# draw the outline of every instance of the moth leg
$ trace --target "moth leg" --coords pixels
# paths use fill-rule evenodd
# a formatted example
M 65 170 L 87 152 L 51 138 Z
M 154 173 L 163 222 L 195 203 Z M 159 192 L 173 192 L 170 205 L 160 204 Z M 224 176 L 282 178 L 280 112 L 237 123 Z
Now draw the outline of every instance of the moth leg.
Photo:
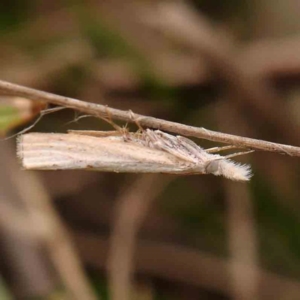
M 108 117 L 102 117 L 104 116 L 100 117 L 111 125 L 120 133 L 119 135 L 123 136 L 123 140 L 126 142 L 130 141 L 131 140 L 130 135 L 130 133 L 128 129 L 127 128 L 127 122 L 125 126 L 121 127 L 114 122 L 112 120 L 111 114 L 107 106 L 106 107 L 106 113 Z
M 235 157 L 248 154 L 253 152 L 256 150 L 248 150 L 250 151 L 245 151 L 231 154 L 226 156 L 223 157 L 226 158 L 226 159 Z
M 176 147 L 178 153 L 186 158 L 186 160 L 195 162 L 195 163 L 203 160 L 203 154 L 202 154 L 204 150 L 193 141 L 185 137 L 179 135 L 175 136 L 170 135 L 163 132 L 159 132 L 162 136 L 173 142 L 173 143 Z
M 188 153 L 182 150 L 182 142 L 176 137 L 160 131 L 153 131 L 148 129 L 147 128 L 146 133 L 150 140 L 153 143 L 153 147 L 157 149 L 162 150 L 171 154 L 178 158 L 192 163 L 196 163 L 196 160 Z
M 118 131 L 124 133 L 124 129 L 125 128 L 121 127 L 114 122 L 112 120 L 111 112 L 109 110 L 107 106 L 105 108 L 107 117 L 105 116 L 101 116 L 99 117 L 108 123 L 114 128 L 115 128 L 117 132 Z
M 133 111 L 132 110 L 128 110 L 129 116 L 131 120 L 133 120 L 139 129 L 138 132 L 143 132 L 144 130 L 144 129 L 140 124 Z
M 203 160 L 202 153 L 205 150 L 199 146 L 193 141 L 185 137 L 179 136 L 175 137 L 180 141 L 181 146 L 183 147 L 190 153 L 196 157 L 201 160 Z
M 152 131 L 156 138 L 162 140 L 166 143 L 171 147 L 175 147 L 175 145 L 178 146 L 179 144 L 177 137 L 171 135 L 166 133 L 159 130 L 154 130 L 156 131 Z
M 162 141 L 159 141 L 155 143 L 155 147 L 156 145 L 158 150 L 159 149 L 169 153 L 182 160 L 187 161 L 191 163 L 196 163 L 195 159 L 189 155 L 185 153 L 178 148 L 173 146 L 171 147 L 167 144 Z
M 199 151 L 199 147 L 195 143 L 188 139 L 180 136 L 174 136 L 166 133 L 159 130 L 157 130 L 153 133 L 169 147 L 173 149 L 175 149 L 178 154 L 186 157 L 189 156 L 189 160 L 191 159 L 190 156 L 192 154 L 196 154 L 197 151 Z
M 68 130 L 68 133 L 73 134 L 85 135 L 97 137 L 104 137 L 115 136 L 119 136 L 123 134 L 119 131 L 103 131 L 85 130 Z
M 84 118 L 86 118 L 90 117 L 95 118 L 95 116 L 89 115 L 81 115 L 77 117 L 73 120 L 66 123 L 65 124 L 65 125 L 69 125 L 70 124 L 75 123 Z
M 186 142 L 184 143 L 188 144 L 192 147 L 196 149 L 200 148 L 202 149 L 198 144 L 188 138 L 178 135 L 177 134 L 176 138 L 181 141 Z
M 238 146 L 230 145 L 229 146 L 215 147 L 207 149 L 204 150 L 208 153 L 214 153 L 227 150 L 239 148 Z

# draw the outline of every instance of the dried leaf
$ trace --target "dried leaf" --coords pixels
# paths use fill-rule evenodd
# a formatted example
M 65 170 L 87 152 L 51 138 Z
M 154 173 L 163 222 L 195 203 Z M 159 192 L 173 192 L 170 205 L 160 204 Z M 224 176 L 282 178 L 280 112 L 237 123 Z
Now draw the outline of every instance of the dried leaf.
M 10 130 L 27 122 L 36 116 L 41 110 L 45 108 L 46 104 L 42 103 L 43 102 L 37 103 L 25 98 L 10 96 L 0 96 L 0 135 L 4 135 Z

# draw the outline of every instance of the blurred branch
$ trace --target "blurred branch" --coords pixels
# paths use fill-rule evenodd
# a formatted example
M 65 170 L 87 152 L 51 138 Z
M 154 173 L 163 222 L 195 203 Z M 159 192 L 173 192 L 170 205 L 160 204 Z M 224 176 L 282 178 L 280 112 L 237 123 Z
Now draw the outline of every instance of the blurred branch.
M 77 36 L 76 39 L 70 39 L 51 47 L 40 55 L 31 59 L 25 59 L 21 54 L 14 57 L 12 61 L 10 61 L 9 50 L 6 56 L 2 57 L 1 63 L 2 67 L 0 71 L 0 77 L 4 77 L 8 80 L 13 79 L 25 85 L 30 84 L 34 84 L 40 86 L 45 86 L 45 83 L 54 78 L 56 74 L 58 74 L 64 70 L 73 66 L 83 65 L 89 63 L 93 57 L 92 49 L 81 36 Z
M 273 41 L 253 42 L 248 45 L 236 45 L 230 41 L 230 37 L 219 30 L 197 10 L 183 1 L 155 1 L 141 2 L 136 0 L 124 3 L 114 0 L 99 3 L 91 2 L 89 9 L 91 17 L 96 19 L 100 15 L 110 28 L 120 33 L 138 52 L 144 56 L 147 61 L 151 61 L 151 67 L 157 76 L 162 79 L 170 85 L 197 84 L 202 84 L 212 80 L 212 68 L 216 71 L 217 75 L 224 79 L 248 101 L 250 97 L 262 96 L 266 94 L 269 100 L 271 96 L 278 100 L 276 94 L 261 85 L 254 84 L 254 91 L 251 82 L 251 78 L 269 79 L 270 76 L 296 76 L 300 74 L 300 60 L 298 56 L 300 45 L 298 36 L 283 40 L 277 39 Z M 180 51 L 165 34 L 157 34 L 159 30 L 173 37 L 178 42 L 197 51 Z M 243 82 L 242 87 L 237 83 Z M 249 101 L 256 103 L 253 99 Z
M 162 35 L 154 33 L 152 27 L 157 25 L 157 19 L 153 17 L 157 3 L 135 2 L 131 1 L 124 4 L 117 1 L 90 3 L 89 8 L 93 18 L 98 19 L 101 14 L 101 22 L 105 21 L 109 27 L 120 32 L 146 59 L 151 61 L 151 67 L 154 71 L 156 76 L 160 77 L 170 85 L 205 84 L 213 79 L 211 67 L 203 56 L 196 53 L 176 52 L 176 47 Z M 46 35 L 48 40 L 68 35 L 73 39 L 79 40 L 79 50 L 72 46 L 72 39 L 69 47 L 66 41 L 56 47 L 63 47 L 59 55 L 64 57 L 52 64 L 48 54 L 37 61 L 27 61 L 29 64 L 14 59 L 13 62 L 6 59 L 5 54 L 2 58 L 3 67 L 0 74 L 4 75 L 7 80 L 18 78 L 17 82 L 24 84 L 29 84 L 36 81 L 40 83 L 42 77 L 43 83 L 49 72 L 50 76 L 66 63 L 70 64 L 70 59 L 65 53 L 71 54 L 72 60 L 78 55 L 78 63 L 91 58 L 87 44 L 83 44 L 77 17 L 72 9 L 61 8 L 51 12 L 47 12 L 41 17 L 35 17 L 31 22 L 14 32 L 8 32 L 0 38 L 6 54 L 11 58 L 12 52 L 20 52 L 20 48 L 13 46 L 11 41 L 20 41 L 25 36 L 34 41 L 43 42 Z M 259 41 L 254 41 L 246 45 L 241 45 L 235 56 L 240 67 L 250 75 L 269 79 L 270 78 L 294 77 L 300 75 L 300 62 L 299 55 L 300 47 L 299 36 L 289 37 L 290 38 Z M 101 80 L 104 78 L 104 84 L 108 83 L 108 88 L 115 88 L 106 80 L 107 76 L 111 78 L 115 76 L 124 82 L 132 89 L 136 88 L 136 80 L 131 78 L 131 65 L 122 73 L 114 72 L 115 65 L 120 59 L 115 60 L 114 57 L 111 61 L 99 60 L 92 63 Z M 111 75 L 107 75 L 107 68 L 111 69 Z M 17 72 L 20 65 L 24 70 Z M 120 10 L 120 4 L 125 6 Z M 222 48 L 226 47 L 223 42 Z M 46 60 L 45 65 L 42 60 Z M 35 72 L 36 68 L 40 72 Z
M 247 45 L 243 46 L 237 58 L 241 66 L 247 74 L 252 74 L 256 76 L 274 79 L 298 77 L 300 76 L 300 59 L 299 55 L 300 49 L 300 35 L 286 38 L 255 41 Z
M 155 77 L 161 81 L 170 85 L 185 84 L 196 84 L 207 76 L 207 69 L 203 68 L 205 61 L 198 56 L 182 51 L 177 51 L 172 42 L 156 32 L 147 24 L 141 20 L 148 18 L 149 12 L 147 2 L 135 1 L 131 1 L 121 2 L 117 0 L 111 0 L 109 1 L 91 1 L 89 4 L 89 17 L 94 20 L 98 20 L 101 15 L 101 23 L 103 23 L 113 31 L 119 33 L 135 51 L 135 57 L 141 57 L 145 65 L 148 65 Z
M 280 83 L 280 79 L 297 79 L 300 75 L 300 58 L 298 54 L 300 51 L 300 36 L 295 36 L 290 38 L 259 41 L 253 41 L 248 44 L 239 46 L 235 58 L 240 68 L 251 77 L 258 77 L 265 81 L 273 82 L 274 79 Z M 203 85 L 210 84 L 214 78 L 212 71 L 206 60 L 201 57 L 204 55 L 198 55 L 198 59 L 194 54 L 189 56 L 183 57 L 183 55 L 175 55 L 170 52 L 167 63 L 165 59 L 162 65 L 162 58 L 157 60 L 157 64 L 164 67 L 165 73 L 164 79 L 169 86 L 194 85 L 192 84 Z M 132 66 L 129 64 L 116 59 L 106 60 L 101 59 L 93 63 L 96 75 L 105 87 L 112 89 L 137 89 L 138 80 L 132 74 Z M 125 82 L 124 86 L 115 84 L 116 79 L 120 82 Z M 122 68 L 117 69 L 115 66 L 120 63 Z
M 226 295 L 231 295 L 230 277 L 228 271 L 231 262 L 227 260 L 195 250 L 185 247 L 171 244 L 154 242 L 143 242 L 139 241 L 137 246 L 135 258 L 137 267 L 135 272 L 146 273 L 161 278 L 182 283 L 191 284 L 223 293 Z M 260 298 L 265 300 L 282 299 L 289 297 L 289 299 L 296 299 L 300 298 L 300 285 L 299 281 L 290 279 L 259 269 L 259 292 Z M 87 232 L 77 232 L 75 231 L 73 235 L 82 258 L 86 263 L 94 267 L 103 269 L 107 267 L 106 265 L 109 245 L 107 240 L 94 234 L 90 234 Z M 242 263 L 240 265 L 241 270 L 247 274 L 252 273 L 252 266 Z
M 135 247 L 137 235 L 146 214 L 150 205 L 164 187 L 168 184 L 169 180 L 164 179 L 160 176 L 154 175 L 143 175 L 124 191 L 119 198 L 115 209 L 115 215 L 110 244 L 110 248 L 108 262 L 111 298 L 113 300 L 124 299 L 122 300 L 132 299 L 132 292 L 131 288 L 132 284 L 132 278 Z
M 192 136 L 217 142 L 225 143 L 253 149 L 280 153 L 292 156 L 300 156 L 300 148 L 288 145 L 281 144 L 260 140 L 237 136 L 209 130 L 202 127 L 194 127 L 177 123 L 137 114 L 135 114 L 135 120 L 133 120 L 131 115 L 128 111 L 124 111 L 107 107 L 103 105 L 93 103 L 89 103 L 79 100 L 49 93 L 2 81 L 0 81 L 0 91 L 12 95 L 16 95 L 38 101 L 43 101 L 78 110 L 83 112 L 100 118 L 108 114 L 113 118 L 129 122 L 133 122 L 137 121 L 142 125 L 147 127 L 160 129 L 171 132 L 187 136 Z
M 288 137 L 290 141 L 297 143 L 299 139 L 297 133 L 299 130 L 288 116 L 286 109 L 282 105 L 282 101 L 272 87 L 260 77 L 246 72 L 243 66 L 236 58 L 236 53 L 234 45 L 230 45 L 227 38 L 219 34 L 205 17 L 197 12 L 185 2 L 177 1 L 173 2 L 164 2 L 160 5 L 158 5 L 158 9 L 153 11 L 152 19 L 147 20 L 150 24 L 176 39 L 179 43 L 188 47 L 199 53 L 211 66 L 217 76 L 225 81 L 230 89 L 230 99 L 236 103 L 241 109 L 247 109 L 248 114 L 254 113 L 258 115 L 263 122 L 264 126 L 271 125 L 280 135 Z

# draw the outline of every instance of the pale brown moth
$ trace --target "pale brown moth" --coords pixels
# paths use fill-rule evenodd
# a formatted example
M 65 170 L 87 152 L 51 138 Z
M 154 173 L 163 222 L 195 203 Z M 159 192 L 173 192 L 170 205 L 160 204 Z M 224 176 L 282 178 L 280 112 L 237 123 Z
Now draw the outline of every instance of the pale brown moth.
M 218 176 L 223 176 L 229 179 L 239 181 L 247 181 L 252 177 L 250 166 L 237 163 L 228 158 L 246 154 L 253 151 L 246 151 L 224 156 L 214 153 L 224 150 L 235 148 L 234 146 L 217 147 L 205 150 L 189 139 L 181 136 L 174 136 L 158 130 L 142 129 L 135 133 L 123 129 L 116 132 L 88 131 L 72 131 L 67 134 L 56 134 L 32 133 L 21 135 L 18 140 L 17 152 L 24 169 L 54 170 L 73 169 L 85 169 L 102 171 L 148 173 L 195 174 L 212 174 Z

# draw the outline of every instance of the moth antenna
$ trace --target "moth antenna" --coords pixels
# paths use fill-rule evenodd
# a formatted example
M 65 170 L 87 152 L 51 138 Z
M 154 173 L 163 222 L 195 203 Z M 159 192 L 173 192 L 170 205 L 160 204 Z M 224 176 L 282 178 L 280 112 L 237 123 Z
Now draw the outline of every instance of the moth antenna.
M 234 145 L 227 145 L 229 146 L 215 147 L 207 149 L 204 150 L 208 153 L 215 153 L 228 150 L 240 148 Z
M 145 131 L 144 130 L 144 129 L 140 124 L 133 111 L 132 110 L 128 110 L 129 116 L 135 123 L 139 129 L 138 131 L 141 132 Z
M 93 117 L 91 118 L 96 118 L 96 117 L 91 115 L 85 114 L 87 115 L 81 115 L 75 118 L 73 119 L 75 120 L 70 121 L 65 123 L 65 126 L 69 125 L 73 123 L 76 123 L 80 120 L 84 118 Z
M 112 121 L 111 113 L 110 112 L 107 106 L 105 108 L 107 117 L 105 116 L 101 116 L 99 117 L 108 123 L 114 128 L 118 131 L 123 132 L 124 130 L 125 129 L 121 127 Z
M 34 123 L 22 130 L 18 132 L 17 133 L 3 139 L 2 141 L 5 141 L 15 137 L 23 134 L 27 132 L 36 126 L 41 119 L 46 115 L 51 113 L 65 109 L 67 108 L 65 107 L 56 107 L 52 108 L 48 108 L 44 110 L 40 111 L 40 115 L 38 117 L 34 122 Z
M 248 154 L 253 152 L 256 150 L 250 150 L 248 151 L 244 151 L 236 153 L 235 153 L 228 155 L 227 155 L 223 157 L 227 159 L 230 158 L 235 157 Z

